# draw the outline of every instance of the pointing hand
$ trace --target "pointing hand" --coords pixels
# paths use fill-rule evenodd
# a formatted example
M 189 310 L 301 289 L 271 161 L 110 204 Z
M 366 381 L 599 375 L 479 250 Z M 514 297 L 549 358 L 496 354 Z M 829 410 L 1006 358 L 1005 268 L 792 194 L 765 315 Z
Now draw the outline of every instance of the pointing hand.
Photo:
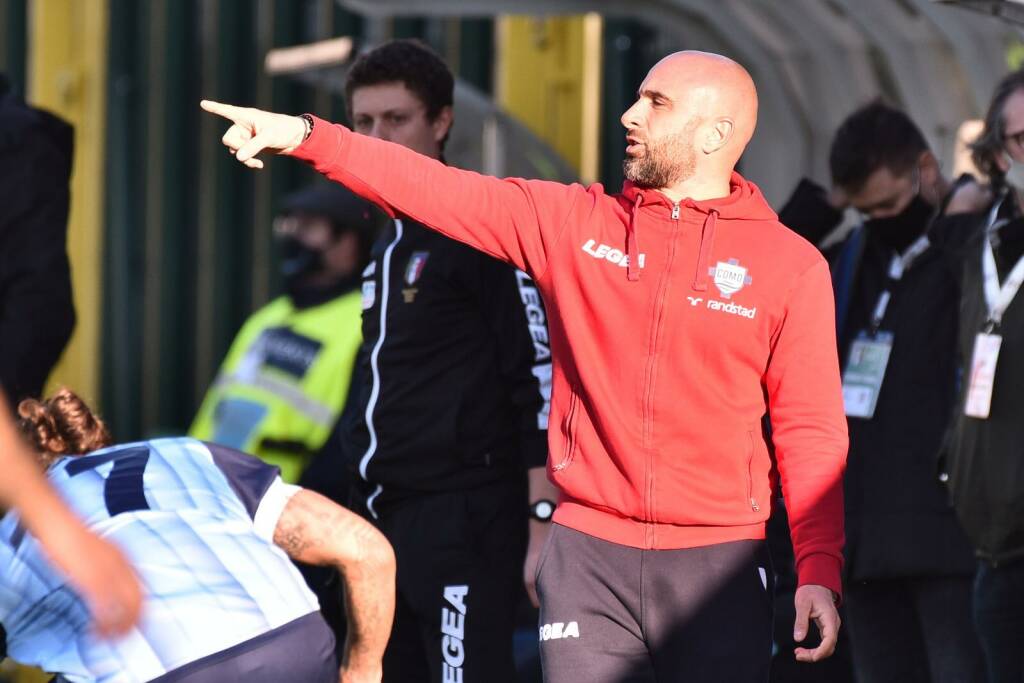
M 227 146 L 240 162 L 251 168 L 261 169 L 265 164 L 255 156 L 265 150 L 278 154 L 288 154 L 301 144 L 305 138 L 307 123 L 300 117 L 267 112 L 253 108 L 240 107 L 203 99 L 200 104 L 204 110 L 228 119 L 233 124 L 222 137 L 222 142 Z

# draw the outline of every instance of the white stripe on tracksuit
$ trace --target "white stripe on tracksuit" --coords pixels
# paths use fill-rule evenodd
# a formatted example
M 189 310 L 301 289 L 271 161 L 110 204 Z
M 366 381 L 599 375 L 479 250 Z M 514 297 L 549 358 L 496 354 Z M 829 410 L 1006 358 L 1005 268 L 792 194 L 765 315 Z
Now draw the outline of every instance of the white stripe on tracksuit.
M 373 414 L 380 392 L 381 381 L 378 357 L 385 340 L 391 257 L 394 249 L 403 236 L 403 225 L 401 219 L 395 219 L 396 236 L 386 249 L 382 261 L 380 311 L 380 323 L 379 336 L 371 353 L 370 361 L 373 383 L 365 413 L 365 417 L 370 439 L 370 443 L 359 464 L 359 472 L 363 479 L 367 480 L 367 466 L 376 452 L 378 441 L 373 419 Z M 383 488 L 379 483 L 376 489 L 367 500 L 367 507 L 374 519 L 378 516 L 373 507 L 374 500 L 381 494 Z

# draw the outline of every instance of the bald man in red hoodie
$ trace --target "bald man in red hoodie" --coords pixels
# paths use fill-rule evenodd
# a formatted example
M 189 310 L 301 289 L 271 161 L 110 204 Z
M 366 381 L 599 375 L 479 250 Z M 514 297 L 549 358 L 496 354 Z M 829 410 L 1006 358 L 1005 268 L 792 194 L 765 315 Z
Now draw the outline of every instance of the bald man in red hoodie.
M 599 184 L 586 187 L 531 180 L 491 178 L 445 166 L 393 144 L 373 140 L 308 115 L 294 117 L 205 101 L 202 107 L 233 122 L 222 140 L 245 166 L 262 169 L 261 151 L 292 155 L 393 213 L 406 216 L 529 272 L 541 289 L 549 314 L 554 369 L 547 474 L 560 491 L 553 527 L 538 566 L 542 661 L 547 681 L 766 681 L 770 659 L 772 570 L 763 539 L 779 479 L 787 502 L 797 570 L 795 639 L 802 642 L 813 620 L 823 635 L 820 647 L 796 649 L 798 659 L 812 662 L 831 655 L 837 635 L 843 522 L 842 486 L 847 443 L 835 341 L 833 300 L 828 267 L 816 249 L 780 224 L 757 187 L 733 171 L 756 125 L 757 93 L 746 69 L 721 55 L 681 51 L 659 61 L 641 84 L 636 102 L 621 118 L 626 130 L 625 188 L 611 195 Z

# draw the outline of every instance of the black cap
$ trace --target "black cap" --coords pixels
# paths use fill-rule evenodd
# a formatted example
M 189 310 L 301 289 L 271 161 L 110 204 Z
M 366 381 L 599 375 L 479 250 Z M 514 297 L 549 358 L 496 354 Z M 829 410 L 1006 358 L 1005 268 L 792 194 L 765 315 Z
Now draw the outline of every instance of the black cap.
M 354 230 L 365 236 L 374 236 L 383 222 L 384 215 L 376 206 L 337 183 L 320 183 L 285 196 L 280 210 L 282 214 L 302 213 L 323 216 L 329 219 L 339 232 Z

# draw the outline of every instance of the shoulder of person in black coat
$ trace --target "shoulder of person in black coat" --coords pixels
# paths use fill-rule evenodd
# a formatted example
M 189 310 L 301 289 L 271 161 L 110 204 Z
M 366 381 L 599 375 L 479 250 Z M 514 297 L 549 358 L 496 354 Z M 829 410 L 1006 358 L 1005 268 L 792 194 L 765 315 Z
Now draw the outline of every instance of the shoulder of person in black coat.
M 70 201 L 70 180 L 73 151 L 72 127 L 57 117 L 26 105 L 4 81 L 0 86 L 0 337 L 4 352 L 0 357 L 0 380 L 13 405 L 21 398 L 38 394 L 71 335 L 75 319 L 66 246 L 67 223 Z
M 789 198 L 779 211 L 779 220 L 786 226 L 817 247 L 839 226 L 843 218 L 843 212 L 830 203 L 827 189 L 804 177 L 797 185 Z
M 928 237 L 934 248 L 938 249 L 949 268 L 959 280 L 965 260 L 977 255 L 981 238 L 984 234 L 987 222 L 987 212 L 974 212 L 939 216 L 929 228 Z
M 0 154 L 5 154 L 28 145 L 45 144 L 59 155 L 65 181 L 70 177 L 73 159 L 73 150 L 74 136 L 72 126 L 61 118 L 47 111 L 29 106 L 14 93 L 9 82 L 4 75 L 0 73 Z
M 961 213 L 940 216 L 931 225 L 928 232 L 928 237 L 932 244 L 946 251 L 954 252 L 968 244 L 975 242 L 984 230 L 988 212 L 979 211 L 968 213 Z

